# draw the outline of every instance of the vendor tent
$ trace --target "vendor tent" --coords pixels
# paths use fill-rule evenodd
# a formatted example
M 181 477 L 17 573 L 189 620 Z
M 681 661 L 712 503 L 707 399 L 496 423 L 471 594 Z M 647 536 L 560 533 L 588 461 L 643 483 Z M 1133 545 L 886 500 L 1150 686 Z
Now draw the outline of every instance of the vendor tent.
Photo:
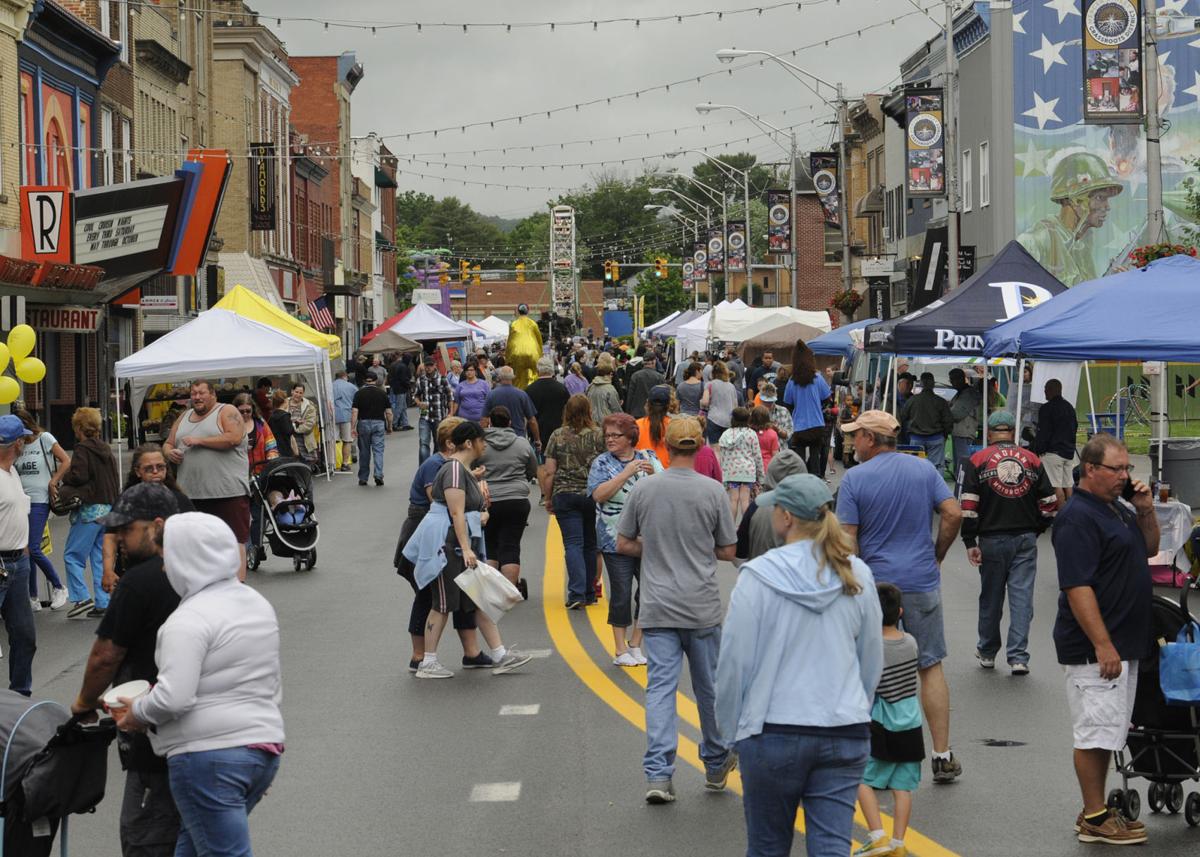
M 342 356 L 341 340 L 336 336 L 324 333 L 293 317 L 243 286 L 238 285 L 228 292 L 213 308 L 233 312 L 243 317 L 287 333 L 292 337 L 321 348 L 327 351 L 331 360 Z
M 492 314 L 476 322 L 472 323 L 495 335 L 501 339 L 506 339 L 509 332 L 509 323 L 496 315 Z
M 983 345 L 983 334 L 998 322 L 1013 318 L 1065 291 L 1066 287 L 1044 268 L 1017 241 L 1010 241 L 988 264 L 953 292 L 921 309 L 895 320 L 878 323 L 867 328 L 865 340 L 867 350 L 909 355 L 954 356 L 980 356 Z
M 855 338 L 851 336 L 851 331 L 862 331 L 871 325 L 878 324 L 881 320 L 874 318 L 870 318 L 865 320 L 841 326 L 806 343 L 815 354 L 827 356 L 841 356 L 849 360 L 853 355 L 855 350 Z
M 473 336 L 477 343 L 488 345 L 499 342 L 506 337 L 506 334 L 499 334 L 484 327 L 481 322 L 475 321 L 469 321 L 468 323 L 473 329 Z
M 362 350 L 367 353 L 380 353 L 390 351 L 414 350 L 411 346 L 422 340 L 442 341 L 453 340 L 470 340 L 475 329 L 468 324 L 452 320 L 428 304 L 418 303 L 397 317 L 371 331 L 363 340 L 364 346 Z M 402 347 L 406 340 L 409 347 Z
M 742 330 L 741 334 L 744 338 L 738 348 L 738 352 L 743 362 L 748 364 L 767 351 L 772 351 L 783 357 L 790 354 L 797 340 L 801 339 L 807 342 L 822 335 L 822 331 L 809 325 L 791 320 L 785 315 L 774 313 Z
M 742 342 L 742 331 L 769 316 L 776 315 L 784 316 L 788 320 L 808 325 L 823 333 L 831 329 L 828 313 L 823 311 L 806 311 L 788 307 L 760 308 L 748 307 L 741 300 L 730 303 L 724 301 L 705 314 L 676 329 L 676 359 L 681 360 L 684 355 L 694 351 L 703 351 L 709 341 L 730 342 Z
M 677 310 L 665 317 L 650 325 L 645 326 L 642 330 L 643 335 L 650 335 L 655 334 L 658 329 L 676 319 L 681 315 L 681 311 Z
M 149 386 L 157 383 L 190 381 L 195 379 L 252 378 L 263 376 L 291 375 L 303 378 L 315 391 L 328 461 L 333 461 L 333 440 L 335 436 L 332 406 L 332 381 L 329 354 L 325 349 L 301 340 L 274 327 L 250 319 L 228 309 L 211 309 L 114 365 L 114 376 L 119 390 L 123 381 L 130 382 L 130 413 L 138 414 Z
M 655 336 L 663 339 L 673 337 L 682 326 L 702 316 L 705 312 L 698 310 L 685 310 L 669 321 L 653 331 Z

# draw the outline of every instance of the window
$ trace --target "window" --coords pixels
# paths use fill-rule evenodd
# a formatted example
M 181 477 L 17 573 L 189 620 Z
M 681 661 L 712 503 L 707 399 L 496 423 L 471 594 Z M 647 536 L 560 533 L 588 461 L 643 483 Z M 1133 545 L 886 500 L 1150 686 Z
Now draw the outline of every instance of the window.
M 131 124 L 129 120 L 123 118 L 121 121 L 121 142 L 123 161 L 123 180 L 127 182 L 133 180 L 133 161 Z
M 211 31 L 204 20 L 201 12 L 197 11 L 195 15 L 195 37 L 193 41 L 194 52 L 192 66 L 195 71 L 198 90 L 202 93 L 206 92 L 208 51 L 206 49 L 211 38 Z
M 99 28 L 102 34 L 111 38 L 112 33 L 111 18 L 111 5 L 110 0 L 99 0 L 98 5 Z
M 979 199 L 981 208 L 990 206 L 990 154 L 989 145 L 986 141 L 979 144 Z
M 842 250 L 842 235 L 839 227 L 831 226 L 826 222 L 824 232 L 824 264 L 835 264 L 839 262 Z
M 102 167 L 102 184 L 106 186 L 114 183 L 114 172 L 113 149 L 114 140 L 113 133 L 113 112 L 107 108 L 102 108 L 100 124 Z
M 972 209 L 972 150 L 964 150 L 962 153 L 960 187 L 961 187 L 961 210 L 969 213 Z
M 120 61 L 128 64 L 130 62 L 129 43 L 129 15 L 128 0 L 117 0 L 116 6 L 119 18 L 116 38 L 120 43 Z

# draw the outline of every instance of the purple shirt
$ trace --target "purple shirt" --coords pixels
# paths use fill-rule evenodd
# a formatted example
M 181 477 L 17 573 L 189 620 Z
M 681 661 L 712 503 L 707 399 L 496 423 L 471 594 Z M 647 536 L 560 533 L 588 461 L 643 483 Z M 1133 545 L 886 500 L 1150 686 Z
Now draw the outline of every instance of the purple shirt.
M 564 381 L 564 385 L 571 395 L 585 393 L 589 385 L 586 379 L 569 372 Z
M 490 385 L 485 381 L 478 379 L 471 383 L 462 380 L 454 392 L 454 397 L 458 405 L 457 416 L 467 420 L 479 421 L 484 415 L 484 406 L 490 391 Z

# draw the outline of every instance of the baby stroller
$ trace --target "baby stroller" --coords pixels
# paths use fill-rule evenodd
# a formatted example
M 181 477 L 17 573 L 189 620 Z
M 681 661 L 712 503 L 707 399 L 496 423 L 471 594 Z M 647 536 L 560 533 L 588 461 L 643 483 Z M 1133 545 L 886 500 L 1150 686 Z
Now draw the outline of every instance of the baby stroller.
M 292 458 L 280 458 L 269 462 L 257 476 L 251 479 L 251 503 L 256 505 L 261 517 L 261 523 L 258 543 L 250 545 L 247 556 L 248 569 L 255 571 L 266 557 L 264 542 L 269 543 L 272 554 L 281 557 L 292 557 L 295 571 L 311 570 L 315 565 L 317 555 L 318 527 L 313 499 L 313 472 L 305 462 Z
M 116 735 L 115 723 L 106 719 L 92 725 L 83 724 L 57 703 L 48 701 L 34 702 L 16 692 L 0 690 L 0 739 L 5 747 L 0 768 L 0 857 L 49 857 L 56 834 L 61 833 L 59 854 L 68 855 L 68 816 L 93 811 L 105 795 L 108 746 Z
M 1187 623 L 1196 621 L 1188 614 L 1188 586 L 1181 590 L 1179 604 L 1164 596 L 1156 596 L 1153 601 L 1152 622 L 1154 649 L 1152 655 L 1140 662 L 1132 723 L 1125 750 L 1115 753 L 1116 768 L 1122 779 L 1122 788 L 1112 790 L 1108 796 L 1108 807 L 1121 809 L 1127 817 L 1137 820 L 1142 802 L 1136 789 L 1129 788 L 1129 778 L 1148 778 L 1147 800 L 1152 813 L 1158 813 L 1165 809 L 1173 815 L 1183 809 L 1187 825 L 1194 827 L 1200 824 L 1200 791 L 1184 796 L 1184 781 L 1200 781 L 1200 713 L 1197 706 L 1169 704 L 1165 698 L 1160 684 L 1158 640 L 1174 641 Z

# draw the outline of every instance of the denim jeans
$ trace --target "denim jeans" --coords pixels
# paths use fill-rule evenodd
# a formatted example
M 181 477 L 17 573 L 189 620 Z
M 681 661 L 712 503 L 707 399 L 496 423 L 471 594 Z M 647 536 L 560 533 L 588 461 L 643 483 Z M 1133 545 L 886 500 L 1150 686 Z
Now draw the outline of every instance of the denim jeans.
M 436 426 L 428 416 L 420 416 L 418 423 L 419 448 L 418 457 L 418 461 L 419 465 L 429 458 L 433 453 L 434 434 Z
M 578 601 L 583 602 L 593 601 L 592 584 L 595 577 L 597 545 L 595 527 L 595 502 L 589 495 L 572 493 L 560 493 L 553 496 L 553 506 L 564 544 L 568 583 L 568 602 Z
M 174 857 L 252 857 L 248 817 L 274 779 L 280 763 L 280 756 L 245 747 L 183 753 L 168 758 L 170 788 L 181 818 L 181 828 Z
M 966 460 L 969 459 L 970 447 L 976 444 L 975 438 L 952 436 L 953 472 L 952 476 L 956 484 L 961 484 L 961 470 Z
M 2 562 L 7 575 L 0 583 L 0 616 L 3 620 L 9 639 L 8 661 L 10 680 L 10 689 L 27 697 L 31 695 L 32 662 L 36 648 L 36 629 L 28 592 L 30 572 L 30 564 L 27 556 L 22 556 L 18 559 Z
M 29 590 L 31 598 L 38 598 L 37 578 L 35 569 L 41 570 L 53 588 L 62 588 L 62 582 L 52 562 L 42 551 L 41 547 L 43 534 L 49 514 L 49 503 L 31 503 L 29 518 L 29 545 L 31 568 L 29 576 Z
M 103 538 L 105 530 L 101 523 L 76 521 L 71 524 L 67 538 L 64 559 L 67 577 L 69 600 L 73 602 L 86 601 L 89 597 L 84 575 L 85 565 L 90 559 L 93 585 L 92 590 L 95 607 L 101 609 L 107 608 L 109 601 L 109 594 L 102 589 L 101 584 L 103 573 Z
M 724 765 L 729 749 L 718 730 L 715 712 L 715 679 L 721 635 L 720 626 L 698 629 L 654 628 L 643 629 L 643 651 L 647 658 L 646 715 L 647 749 L 642 764 L 648 781 L 666 780 L 673 776 L 678 742 L 676 696 L 685 653 L 688 660 L 692 686 L 700 718 L 702 738 L 699 747 L 699 755 L 707 770 L 716 770 Z
M 409 419 L 407 411 L 408 405 L 408 394 L 401 392 L 388 394 L 391 401 L 393 416 L 393 428 L 398 429 L 409 426 Z
M 736 742 L 744 791 L 743 802 L 748 838 L 747 857 L 786 857 L 791 854 L 797 808 L 803 807 L 805 814 L 805 844 L 808 857 L 845 857 L 850 851 L 856 796 L 868 758 L 869 738 L 848 737 L 837 730 L 814 729 L 805 733 L 767 731 Z
M 609 582 L 609 609 L 607 622 L 610 626 L 627 628 L 634 624 L 637 614 L 637 597 L 633 594 L 634 581 L 638 580 L 640 585 L 640 558 L 605 552 L 603 556 Z
M 366 481 L 373 466 L 375 479 L 383 480 L 383 461 L 385 445 L 385 422 L 381 420 L 367 419 L 360 419 L 357 424 L 358 462 L 358 481 Z
M 1010 607 L 1010 615 L 1006 655 L 1008 664 L 1029 663 L 1028 636 L 1034 611 L 1033 594 L 1037 561 L 1037 535 L 1033 533 L 1011 533 L 978 537 L 983 558 L 980 573 L 981 586 L 979 600 L 978 641 L 977 648 L 981 654 L 994 658 L 1001 645 L 1000 627 L 1006 589 Z
M 909 439 L 911 444 L 922 447 L 925 451 L 927 460 L 940 472 L 944 469 L 945 457 L 945 436 L 941 434 L 926 435 L 910 432 Z

